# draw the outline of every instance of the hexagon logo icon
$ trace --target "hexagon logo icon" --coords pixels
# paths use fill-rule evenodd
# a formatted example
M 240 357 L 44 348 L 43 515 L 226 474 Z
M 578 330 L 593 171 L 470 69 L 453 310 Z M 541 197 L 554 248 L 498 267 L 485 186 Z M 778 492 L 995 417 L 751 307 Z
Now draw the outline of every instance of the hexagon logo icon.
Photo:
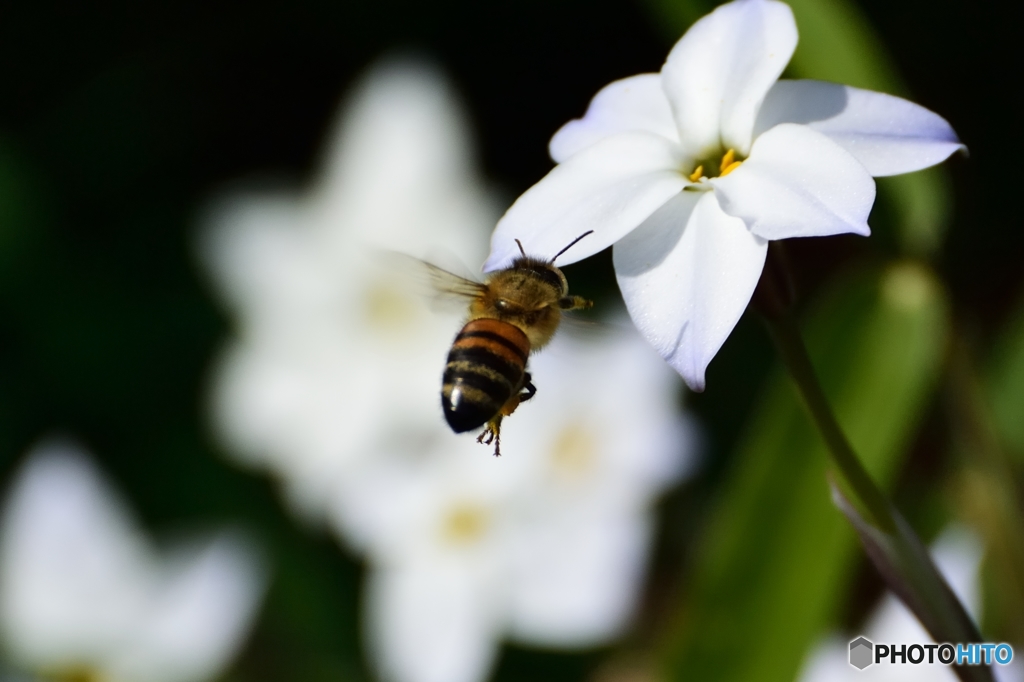
M 850 642 L 849 647 L 849 663 L 860 670 L 864 669 L 873 664 L 873 643 L 862 636 Z

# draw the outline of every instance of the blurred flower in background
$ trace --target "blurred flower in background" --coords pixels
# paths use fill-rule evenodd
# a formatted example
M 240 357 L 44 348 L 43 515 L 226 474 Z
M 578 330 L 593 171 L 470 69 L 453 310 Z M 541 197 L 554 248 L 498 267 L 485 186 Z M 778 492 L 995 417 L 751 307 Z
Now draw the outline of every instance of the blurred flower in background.
M 635 609 L 653 536 L 652 503 L 692 466 L 693 435 L 677 406 L 680 380 L 633 331 L 595 332 L 589 340 L 560 336 L 530 363 L 539 391 L 503 428 L 506 456 L 496 460 L 472 439 L 451 434 L 441 416 L 439 394 L 443 361 L 465 313 L 441 314 L 376 257 L 382 249 L 428 258 L 440 248 L 465 263 L 480 264 L 497 208 L 471 169 L 465 123 L 443 78 L 420 63 L 391 62 L 371 70 L 347 105 L 320 180 L 307 198 L 257 195 L 225 201 L 214 213 L 203 253 L 224 295 L 237 314 L 239 334 L 218 371 L 213 406 L 216 425 L 240 461 L 267 468 L 284 482 L 291 504 L 305 516 L 329 521 L 347 545 L 365 555 L 370 565 L 364 619 L 368 645 L 382 677 L 399 682 L 470 682 L 486 678 L 505 635 L 527 644 L 578 648 L 601 644 L 622 633 Z
M 237 652 L 253 621 L 265 584 L 265 573 L 250 546 L 230 532 L 176 546 L 172 551 L 156 553 L 136 526 L 121 501 L 80 449 L 67 443 L 52 443 L 36 447 L 15 478 L 5 503 L 0 531 L 0 624 L 3 647 L 12 663 L 31 673 L 59 679 L 119 682 L 191 682 L 215 678 Z
M 473 169 L 466 122 L 447 83 L 435 70 L 415 61 L 382 63 L 367 75 L 348 100 L 327 150 L 321 175 L 308 196 L 256 193 L 225 199 L 213 212 L 203 254 L 222 294 L 237 315 L 239 335 L 230 346 L 217 372 L 213 402 L 216 426 L 235 455 L 245 463 L 269 469 L 283 478 L 292 503 L 310 517 L 320 517 L 332 492 L 354 461 L 388 447 L 408 447 L 435 432 L 440 415 L 438 373 L 459 317 L 434 313 L 380 256 L 387 250 L 423 257 L 436 248 L 464 263 L 480 263 L 486 250 L 486 235 L 499 210 Z
M 950 667 L 937 662 L 930 664 L 926 661 L 915 665 L 890 665 L 870 666 L 863 670 L 857 670 L 849 664 L 849 641 L 833 636 L 812 651 L 799 678 L 799 682 L 852 682 L 856 680 L 954 682 L 958 678 Z M 969 611 L 976 622 L 980 621 L 980 571 L 982 556 L 982 546 L 979 538 L 970 530 L 962 526 L 950 526 L 932 544 L 931 551 L 937 566 L 957 596 Z M 852 636 L 863 635 L 874 642 L 902 644 L 929 643 L 934 641 L 917 619 L 893 594 L 887 593 L 869 617 L 862 630 Z M 998 682 L 1019 682 L 1024 679 L 1024 667 L 1016 660 L 1009 666 L 993 665 L 992 670 Z
M 371 567 L 368 607 L 370 644 L 388 679 L 406 682 L 453 682 L 485 679 L 503 634 L 525 644 L 574 648 L 600 645 L 621 634 L 634 613 L 653 536 L 652 501 L 693 467 L 692 426 L 681 417 L 675 402 L 682 382 L 632 330 L 621 330 L 599 339 L 581 340 L 564 333 L 531 361 L 535 378 L 543 383 L 535 398 L 517 410 L 504 429 L 506 455 L 499 460 L 485 455 L 471 438 L 448 438 L 429 451 L 381 454 L 350 480 L 350 488 L 339 499 L 338 525 L 366 548 Z

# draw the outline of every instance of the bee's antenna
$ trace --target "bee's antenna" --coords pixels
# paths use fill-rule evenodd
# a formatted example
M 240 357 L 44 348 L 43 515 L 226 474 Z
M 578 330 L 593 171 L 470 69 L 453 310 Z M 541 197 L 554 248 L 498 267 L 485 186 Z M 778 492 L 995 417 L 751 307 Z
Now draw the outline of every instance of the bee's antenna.
M 526 255 L 522 245 L 519 239 L 515 239 L 514 241 L 516 242 L 523 257 L 526 257 Z
M 585 237 L 594 232 L 594 230 L 589 230 L 576 238 L 565 247 L 556 254 L 552 258 L 549 263 L 553 264 L 556 259 L 574 245 Z

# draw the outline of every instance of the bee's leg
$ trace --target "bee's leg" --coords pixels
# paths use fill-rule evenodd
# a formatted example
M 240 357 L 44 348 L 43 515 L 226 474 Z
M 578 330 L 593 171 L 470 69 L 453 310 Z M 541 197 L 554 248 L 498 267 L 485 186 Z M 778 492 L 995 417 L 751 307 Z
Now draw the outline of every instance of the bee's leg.
M 566 310 L 589 309 L 593 307 L 593 301 L 577 296 L 565 296 L 558 301 L 559 309 Z
M 500 425 L 504 415 L 500 413 L 487 423 L 487 428 L 477 437 L 477 442 L 481 444 L 489 445 L 493 442 L 495 446 L 494 456 L 500 456 Z
M 537 389 L 532 383 L 532 378 L 529 372 L 524 373 L 524 383 L 522 389 L 523 392 L 519 394 L 519 402 L 524 402 L 532 398 L 536 393 Z
M 503 418 L 512 414 L 521 402 L 528 400 L 535 395 L 536 389 L 532 382 L 530 373 L 525 372 L 522 386 L 520 392 L 511 396 L 495 417 L 488 422 L 486 428 L 477 439 L 478 443 L 489 445 L 493 442 L 495 446 L 494 456 L 500 456 L 500 426 Z
M 497 419 L 488 422 L 484 431 L 477 437 L 476 441 L 480 444 L 490 445 L 493 441 L 495 437 L 494 425 Z

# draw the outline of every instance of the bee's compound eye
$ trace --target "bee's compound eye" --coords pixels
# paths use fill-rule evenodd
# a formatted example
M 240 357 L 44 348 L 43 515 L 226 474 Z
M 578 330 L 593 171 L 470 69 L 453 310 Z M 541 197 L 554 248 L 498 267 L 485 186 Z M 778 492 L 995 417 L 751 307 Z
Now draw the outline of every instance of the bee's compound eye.
M 504 299 L 496 299 L 495 306 L 496 308 L 503 311 L 506 311 L 511 307 L 508 301 Z

